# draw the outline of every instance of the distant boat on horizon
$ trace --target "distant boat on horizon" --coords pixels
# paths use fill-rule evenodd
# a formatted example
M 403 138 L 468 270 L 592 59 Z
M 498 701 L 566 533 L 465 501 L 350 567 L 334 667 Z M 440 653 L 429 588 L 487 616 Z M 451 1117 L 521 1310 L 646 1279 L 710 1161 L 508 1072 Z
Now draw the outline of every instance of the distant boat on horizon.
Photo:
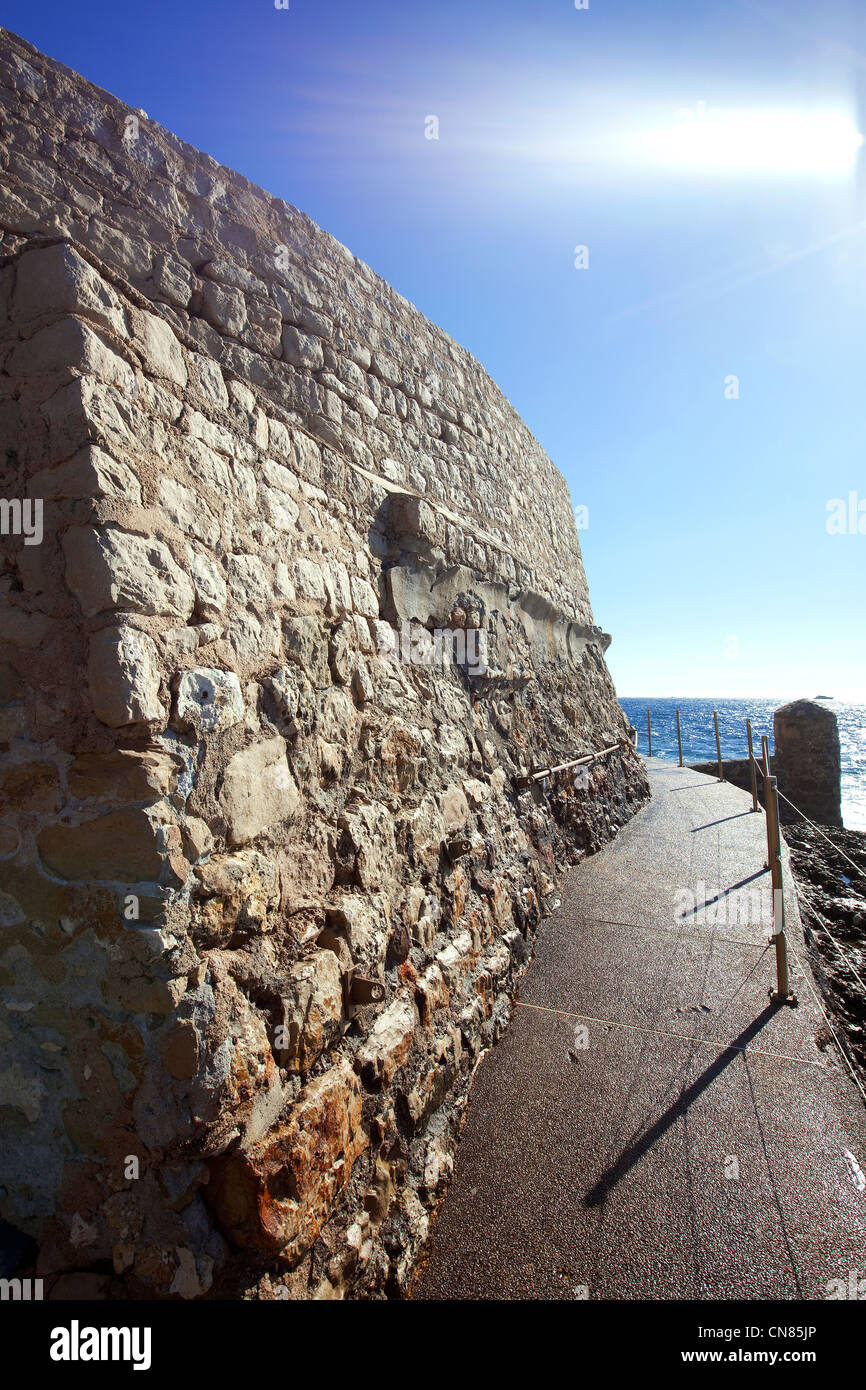
M 813 699 L 820 700 L 830 700 L 834 698 L 830 696 L 824 695 L 816 695 Z

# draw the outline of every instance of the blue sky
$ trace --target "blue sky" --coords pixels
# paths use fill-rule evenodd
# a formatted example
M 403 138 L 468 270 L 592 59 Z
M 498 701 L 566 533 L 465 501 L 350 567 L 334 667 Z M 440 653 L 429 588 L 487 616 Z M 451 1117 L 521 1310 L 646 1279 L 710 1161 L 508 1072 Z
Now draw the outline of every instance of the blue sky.
M 294 0 L 282 11 L 269 0 L 131 5 L 26 1 L 2 6 L 2 23 L 196 145 L 307 212 L 475 354 L 506 393 L 569 482 L 574 502 L 589 507 L 589 526 L 581 536 L 596 620 L 615 636 L 608 658 L 621 695 L 832 695 L 866 699 L 866 534 L 827 534 L 827 504 L 834 497 L 866 502 L 866 203 L 856 170 L 866 154 L 839 150 L 866 122 L 856 99 L 866 88 L 866 7 L 857 4 L 594 0 L 578 12 L 572 0 L 449 0 L 409 5 L 403 0 Z M 439 117 L 439 140 L 424 139 L 427 116 Z M 588 269 L 574 268 L 577 245 L 588 247 Z M 739 398 L 726 400 L 726 377 L 738 377 Z

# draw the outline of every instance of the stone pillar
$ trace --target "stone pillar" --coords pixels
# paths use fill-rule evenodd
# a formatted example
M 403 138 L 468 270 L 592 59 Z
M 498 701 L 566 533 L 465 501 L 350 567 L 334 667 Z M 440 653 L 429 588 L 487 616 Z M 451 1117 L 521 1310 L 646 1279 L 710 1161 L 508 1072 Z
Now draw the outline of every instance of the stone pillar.
M 778 778 L 779 790 L 793 802 L 814 822 L 831 826 L 842 826 L 840 748 L 837 721 L 833 712 L 822 705 L 808 700 L 797 700 L 782 707 L 774 712 L 774 734 L 775 746 L 774 771 Z M 782 823 L 795 823 L 802 820 L 784 801 L 780 801 Z

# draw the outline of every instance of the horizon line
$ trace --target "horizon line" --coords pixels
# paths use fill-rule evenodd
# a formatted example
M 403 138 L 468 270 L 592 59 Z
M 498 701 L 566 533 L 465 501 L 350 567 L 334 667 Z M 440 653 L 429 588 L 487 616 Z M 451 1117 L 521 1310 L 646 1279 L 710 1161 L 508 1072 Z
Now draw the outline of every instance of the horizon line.
M 855 696 L 846 695 L 838 696 L 831 695 L 782 697 L 778 696 L 752 694 L 735 696 L 731 695 L 693 694 L 687 695 L 661 694 L 627 695 L 617 693 L 617 699 L 627 699 L 631 700 L 640 699 L 658 700 L 666 699 L 733 701 L 791 699 L 804 699 L 814 701 L 822 700 L 831 701 L 835 700 L 847 703 L 866 703 L 866 693 Z

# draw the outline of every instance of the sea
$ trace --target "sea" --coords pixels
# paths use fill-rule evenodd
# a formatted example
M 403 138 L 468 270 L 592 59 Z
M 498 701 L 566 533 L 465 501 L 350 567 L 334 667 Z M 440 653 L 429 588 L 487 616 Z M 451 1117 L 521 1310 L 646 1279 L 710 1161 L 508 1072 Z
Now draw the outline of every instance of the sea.
M 751 719 L 756 752 L 760 755 L 760 736 L 767 735 L 773 753 L 773 713 L 786 699 L 709 699 L 621 697 L 619 702 L 638 734 L 638 751 L 647 754 L 647 708 L 650 712 L 654 756 L 678 761 L 678 751 L 675 713 L 679 708 L 684 764 L 715 761 L 716 753 L 713 712 L 718 713 L 722 758 L 743 758 L 748 756 L 746 718 Z M 866 831 L 866 705 L 826 698 L 818 701 L 836 714 L 840 735 L 842 819 L 846 828 Z

